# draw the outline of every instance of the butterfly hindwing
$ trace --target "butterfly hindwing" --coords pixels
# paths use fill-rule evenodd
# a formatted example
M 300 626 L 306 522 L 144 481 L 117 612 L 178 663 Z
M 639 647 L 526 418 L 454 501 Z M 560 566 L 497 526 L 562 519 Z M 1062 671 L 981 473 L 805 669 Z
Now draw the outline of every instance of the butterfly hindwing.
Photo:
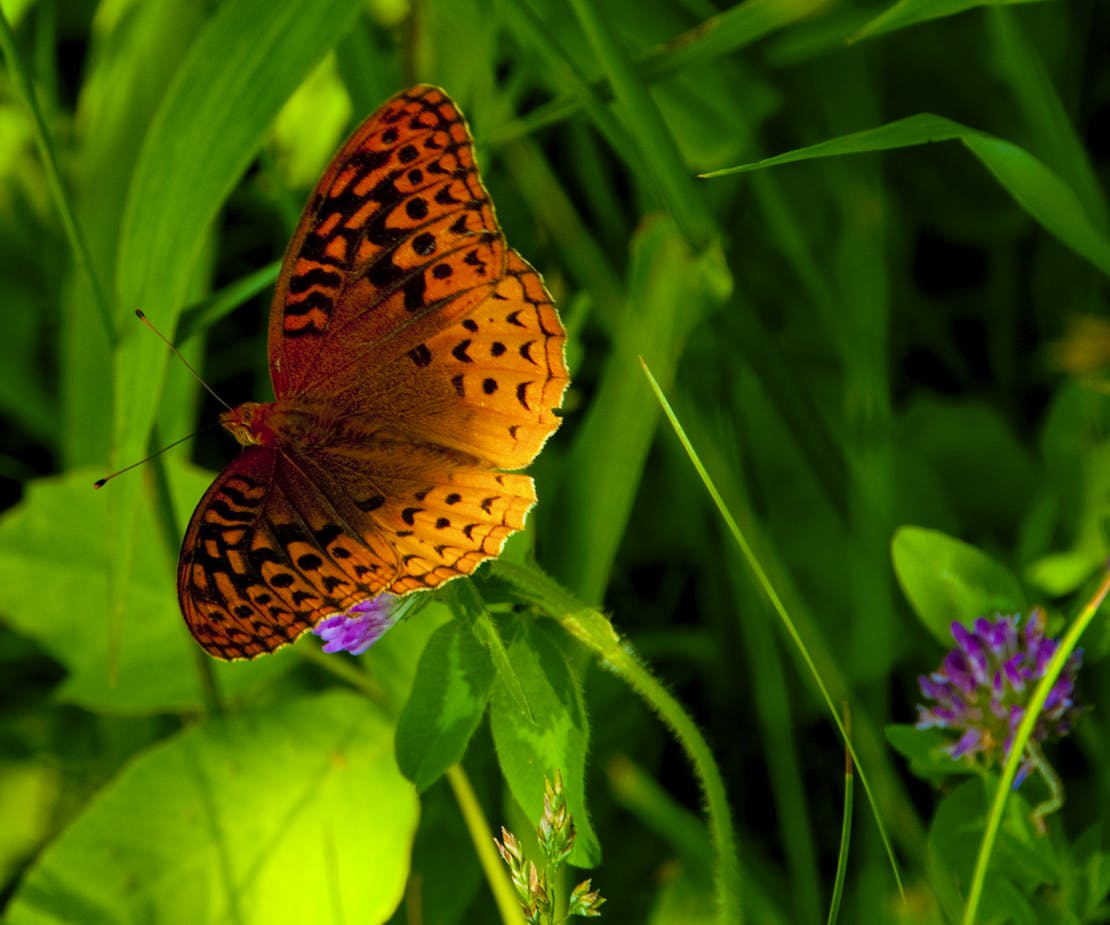
M 265 447 L 251 447 L 243 451 L 217 478 L 196 508 L 182 544 L 178 571 L 179 600 L 186 622 L 197 641 L 212 654 L 225 659 L 252 657 L 292 642 L 328 612 L 336 612 L 385 588 L 397 571 L 396 551 L 388 542 L 354 536 L 320 492 L 282 452 Z

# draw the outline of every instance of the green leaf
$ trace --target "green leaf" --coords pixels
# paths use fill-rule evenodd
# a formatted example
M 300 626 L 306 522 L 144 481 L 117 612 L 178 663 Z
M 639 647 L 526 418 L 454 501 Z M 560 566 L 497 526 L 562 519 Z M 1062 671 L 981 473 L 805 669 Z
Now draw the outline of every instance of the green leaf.
M 1073 880 L 1073 890 L 1065 891 L 1073 896 L 1071 907 L 1078 921 L 1096 921 L 1096 915 L 1110 893 L 1110 855 L 1102 850 L 1103 828 L 1101 822 L 1088 827 L 1071 845 L 1067 856 L 1061 866 L 1062 873 Z
M 949 140 L 960 140 L 983 164 L 1026 212 L 1059 240 L 1110 276 L 1110 240 L 1099 229 L 1076 192 L 1058 175 L 1026 150 L 1014 144 L 937 115 L 922 113 L 866 130 L 842 136 L 755 162 L 718 170 L 703 176 L 710 178 L 825 157 L 887 150 Z
M 600 847 L 590 823 L 585 804 L 585 761 L 588 744 L 588 724 L 580 691 L 563 654 L 544 625 L 530 622 L 508 650 L 536 718 L 531 722 L 524 716 L 501 680 L 495 684 L 490 712 L 491 728 L 503 774 L 516 800 L 533 823 L 538 823 L 543 813 L 544 780 L 553 781 L 556 769 L 561 770 L 567 802 L 577 830 L 577 841 L 569 862 L 580 867 L 592 867 L 600 861 Z
M 518 707 L 531 723 L 534 716 L 520 679 L 510 658 L 496 623 L 487 609 L 483 600 L 469 580 L 454 583 L 444 590 L 445 597 L 453 603 L 452 612 L 457 614 L 479 644 L 486 649 L 501 683 L 507 687 Z
M 1023 611 L 1027 604 L 1021 585 L 1007 569 L 977 548 L 937 531 L 914 527 L 902 527 L 896 531 L 891 548 L 894 567 L 899 583 L 922 623 L 946 648 L 952 645 L 950 626 L 952 621 L 968 622 L 979 616 Z
M 93 925 L 126 921 L 254 923 L 336 921 L 385 922 L 400 902 L 408 872 L 409 851 L 418 821 L 418 801 L 412 786 L 402 778 L 392 759 L 392 727 L 366 700 L 347 693 L 333 693 L 203 722 L 141 755 L 98 795 L 36 862 L 6 911 L 10 925 L 81 922 Z
M 0 610 L 6 623 L 32 639 L 67 669 L 68 675 L 54 696 L 94 711 L 141 713 L 200 709 L 203 703 L 195 664 L 197 647 L 189 635 L 177 605 L 174 578 L 175 551 L 160 545 L 150 502 L 139 507 L 135 538 L 135 576 L 124 588 L 127 617 L 116 626 L 107 603 L 111 560 L 105 542 L 111 493 L 117 482 L 97 492 L 91 486 L 97 473 L 79 471 L 63 477 L 31 481 L 23 501 L 0 517 Z M 297 658 L 281 653 L 260 662 L 213 663 L 218 682 L 227 697 L 255 686 L 286 670 Z M 188 497 L 201 494 L 211 475 L 193 467 L 173 466 L 180 510 L 187 510 Z M 143 476 L 132 474 L 138 484 Z
M 984 891 L 990 902 L 984 903 L 983 914 L 975 920 L 987 923 L 1031 923 L 1046 921 L 1033 913 L 1032 900 L 1038 889 L 1054 879 L 1055 864 L 1050 839 L 1036 836 L 1029 818 L 1031 807 L 1020 791 L 1010 795 L 1003 823 L 996 840 Z M 986 788 L 993 786 L 996 777 L 968 779 L 956 787 L 941 800 L 934 815 L 928 842 L 928 862 L 931 869 L 930 883 L 953 921 L 960 921 L 968 873 L 972 870 L 987 812 Z
M 490 696 L 494 672 L 489 654 L 460 622 L 452 621 L 438 629 L 429 640 L 419 662 L 411 694 L 399 718 L 396 739 L 397 762 L 403 774 L 422 792 L 435 782 L 449 766 L 460 761 L 483 715 Z
M 938 787 L 949 775 L 965 775 L 975 773 L 975 768 L 965 760 L 955 760 L 941 749 L 952 742 L 953 738 L 936 729 L 918 729 L 908 724 L 892 724 L 885 727 L 884 732 L 888 741 L 895 750 L 909 760 L 912 773 Z

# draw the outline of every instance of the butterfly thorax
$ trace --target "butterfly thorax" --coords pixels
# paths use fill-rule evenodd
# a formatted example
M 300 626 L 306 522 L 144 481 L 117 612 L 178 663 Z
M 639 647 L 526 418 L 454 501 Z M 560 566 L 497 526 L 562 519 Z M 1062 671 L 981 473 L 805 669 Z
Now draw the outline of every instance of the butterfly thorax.
M 279 400 L 271 403 L 247 402 L 221 414 L 220 423 L 244 446 L 290 447 L 307 447 L 315 445 L 326 445 L 336 439 L 337 415 L 329 412 L 325 406 L 297 400 Z

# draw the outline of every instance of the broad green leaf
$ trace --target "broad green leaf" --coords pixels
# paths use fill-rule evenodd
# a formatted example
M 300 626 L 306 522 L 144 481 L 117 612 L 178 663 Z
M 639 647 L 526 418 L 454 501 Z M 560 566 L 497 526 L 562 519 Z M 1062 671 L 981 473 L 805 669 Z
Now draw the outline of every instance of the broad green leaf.
M 486 607 L 485 603 L 468 580 L 452 584 L 444 593 L 448 600 L 453 602 L 452 611 L 457 614 L 478 643 L 485 648 L 500 681 L 512 695 L 519 709 L 531 720 L 532 711 L 516 669 L 511 660 L 497 625 Z
M 895 572 L 903 590 L 922 623 L 947 648 L 953 644 L 949 625 L 954 621 L 968 623 L 976 617 L 1023 611 L 1027 603 L 1020 584 L 1010 572 L 982 551 L 938 531 L 915 527 L 902 527 L 895 533 L 891 549 Z
M 570 862 L 579 867 L 592 867 L 600 861 L 600 847 L 591 826 L 585 804 L 585 761 L 588 744 L 588 723 L 580 691 L 563 654 L 544 625 L 529 622 L 508 650 L 534 714 L 534 721 L 528 721 L 500 679 L 495 685 L 490 713 L 493 736 L 503 774 L 515 798 L 533 824 L 538 824 L 543 812 L 544 780 L 553 781 L 556 769 L 562 773 L 567 802 L 579 835 Z
M 151 503 L 140 506 L 135 535 L 135 575 L 125 588 L 127 611 L 122 624 L 113 625 L 107 604 L 110 557 L 105 541 L 110 495 L 118 481 L 97 492 L 91 485 L 99 472 L 79 471 L 62 478 L 41 479 L 30 483 L 23 501 L 0 517 L 0 614 L 6 623 L 32 639 L 67 669 L 68 676 L 54 694 L 59 700 L 99 711 L 130 713 L 196 710 L 203 704 L 195 662 L 198 654 L 178 609 L 174 579 L 176 551 L 163 548 L 155 531 Z M 224 694 L 232 696 L 285 670 L 295 656 L 282 653 L 257 662 L 212 663 Z M 176 484 L 180 486 L 179 508 L 184 514 L 189 503 L 185 496 L 201 493 L 211 476 L 191 467 L 173 466 Z M 123 477 L 142 481 L 141 472 Z
M 422 791 L 436 781 L 448 767 L 461 760 L 471 737 L 482 718 L 490 695 L 494 672 L 489 653 L 459 621 L 453 621 L 439 628 L 429 640 L 420 659 L 411 695 L 399 718 L 396 739 L 397 762 L 403 774 Z
M 1012 143 L 933 114 L 923 113 L 867 130 L 846 135 L 755 162 L 718 170 L 703 176 L 711 178 L 818 158 L 879 151 L 949 140 L 960 140 L 983 164 L 1026 212 L 1059 240 L 1110 276 L 1110 238 L 1100 231 L 1077 194 L 1057 174 L 1026 150 Z
M 6 913 L 9 925 L 90 924 L 129 922 L 234 923 L 238 925 L 338 921 L 377 923 L 386 921 L 400 901 L 408 873 L 409 855 L 418 819 L 418 801 L 412 786 L 399 774 L 392 757 L 392 727 L 365 698 L 337 692 L 200 723 L 142 754 L 103 790 L 40 857 L 23 881 Z

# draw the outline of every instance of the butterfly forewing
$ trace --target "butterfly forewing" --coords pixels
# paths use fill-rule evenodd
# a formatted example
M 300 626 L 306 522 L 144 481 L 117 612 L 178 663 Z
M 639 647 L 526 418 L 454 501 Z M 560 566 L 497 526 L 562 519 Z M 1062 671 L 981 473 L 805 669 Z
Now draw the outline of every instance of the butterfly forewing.
M 271 308 L 268 350 L 277 402 L 264 408 L 265 431 L 222 473 L 199 504 L 187 531 L 179 563 L 178 592 L 188 626 L 203 647 L 220 658 L 252 657 L 292 641 L 323 618 L 387 589 L 396 594 L 438 586 L 499 553 L 506 538 L 521 528 L 536 497 L 531 477 L 509 471 L 529 464 L 558 425 L 555 414 L 568 381 L 563 352 L 565 331 L 538 274 L 506 244 L 475 165 L 472 141 L 460 112 L 441 89 L 421 85 L 399 94 L 363 123 L 337 154 L 312 195 L 287 251 Z
M 286 255 L 271 311 L 269 349 L 276 396 L 328 394 L 332 378 L 350 374 L 351 365 L 380 359 L 383 349 L 402 353 L 416 343 L 420 335 L 411 329 L 420 322 L 443 325 L 483 299 L 503 273 L 507 248 L 475 165 L 471 137 L 460 112 L 439 88 L 420 85 L 393 98 L 356 130 L 332 163 L 307 206 Z

